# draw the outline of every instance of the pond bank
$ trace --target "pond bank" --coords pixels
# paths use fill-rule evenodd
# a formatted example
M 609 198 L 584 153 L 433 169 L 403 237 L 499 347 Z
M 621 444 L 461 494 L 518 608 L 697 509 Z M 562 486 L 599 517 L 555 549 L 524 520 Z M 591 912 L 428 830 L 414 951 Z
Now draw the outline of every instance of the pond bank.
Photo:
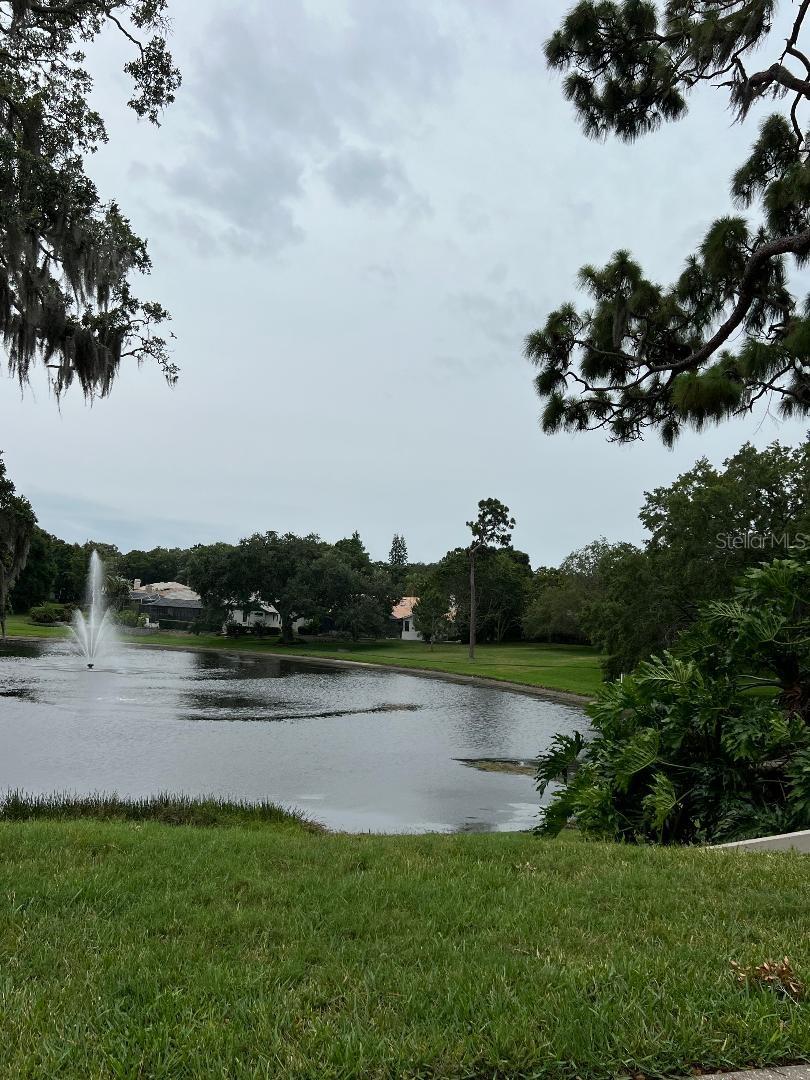
M 199 645 L 190 643 L 174 644 L 144 640 L 122 640 L 122 644 L 128 647 L 143 649 L 217 654 L 240 659 L 247 657 L 263 659 L 278 659 L 328 668 L 350 668 L 385 671 L 395 673 L 514 692 L 577 707 L 584 707 L 593 701 L 593 697 L 568 691 L 497 678 L 380 662 L 361 661 L 268 649 L 245 649 L 207 644 Z M 64 640 L 55 635 L 48 638 L 23 635 L 8 635 L 7 644 L 19 643 L 40 645 L 49 640 Z
M 152 647 L 165 645 L 194 651 L 204 649 L 244 656 L 284 656 L 310 663 L 325 661 L 374 666 L 394 672 L 430 673 L 437 677 L 457 677 L 461 682 L 471 678 L 479 686 L 504 686 L 508 689 L 531 688 L 545 694 L 572 695 L 553 699 L 579 706 L 596 696 L 603 684 L 599 654 L 593 648 L 527 642 L 479 645 L 475 661 L 469 661 L 466 646 L 459 643 L 439 643 L 434 648 L 419 642 L 404 642 L 397 639 L 351 642 L 304 638 L 290 646 L 282 646 L 271 639 L 227 639 L 219 634 L 194 635 L 155 631 L 136 638 L 125 632 L 122 636 L 128 642 Z M 8 627 L 10 639 L 55 639 L 67 636 L 66 628 L 39 627 L 23 616 L 11 616 Z
M 125 641 L 124 645 L 159 650 L 191 651 L 226 655 L 233 658 L 255 657 L 262 658 L 272 658 L 330 668 L 350 668 L 383 671 L 426 678 L 432 678 L 454 683 L 471 685 L 520 693 L 563 704 L 582 707 L 593 702 L 591 697 L 575 693 L 489 677 L 462 674 L 431 669 L 384 663 L 341 659 L 269 650 L 248 652 L 226 647 L 163 644 L 159 643 Z

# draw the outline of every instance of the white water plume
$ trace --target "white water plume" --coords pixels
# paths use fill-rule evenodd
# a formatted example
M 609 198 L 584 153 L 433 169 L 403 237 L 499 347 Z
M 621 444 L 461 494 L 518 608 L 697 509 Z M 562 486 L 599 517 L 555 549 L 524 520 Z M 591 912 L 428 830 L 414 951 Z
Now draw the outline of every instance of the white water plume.
M 86 604 L 87 614 L 79 610 L 75 611 L 72 622 L 72 631 L 90 670 L 94 667 L 98 657 L 108 649 L 115 637 L 115 630 L 106 605 L 104 564 L 95 549 L 91 555 L 87 581 Z

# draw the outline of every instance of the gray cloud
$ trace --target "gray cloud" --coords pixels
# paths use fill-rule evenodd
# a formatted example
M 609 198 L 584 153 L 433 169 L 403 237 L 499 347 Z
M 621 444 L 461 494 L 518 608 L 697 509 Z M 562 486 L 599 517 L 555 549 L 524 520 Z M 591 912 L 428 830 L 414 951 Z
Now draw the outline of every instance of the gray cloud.
M 323 172 L 328 185 L 339 202 L 349 206 L 365 203 L 373 207 L 386 208 L 403 205 L 418 213 L 427 213 L 429 206 L 426 200 L 416 195 L 399 160 L 374 149 L 361 149 L 357 147 L 346 147 L 335 155 Z
M 324 171 L 328 184 L 339 201 L 349 205 L 364 201 L 377 206 L 391 206 L 400 198 L 403 187 L 408 187 L 404 172 L 398 160 L 389 158 L 374 150 L 364 151 L 350 146 L 337 154 Z
M 194 242 L 200 229 L 206 230 L 213 248 L 252 253 L 276 251 L 302 238 L 299 210 L 312 175 L 321 172 L 334 196 L 344 205 L 399 210 L 409 219 L 428 213 L 428 199 L 415 190 L 400 156 L 389 144 L 404 132 L 419 130 L 421 107 L 445 92 L 456 66 L 456 45 L 424 6 L 412 0 L 391 5 L 380 0 L 350 0 L 340 18 L 315 17 L 301 0 L 255 1 L 211 18 L 204 38 L 217 46 L 190 56 L 184 97 L 186 113 L 178 139 L 183 158 L 150 168 L 151 177 L 188 208 L 176 225 L 183 233 L 190 226 Z M 373 140 L 375 145 L 357 146 L 358 140 Z

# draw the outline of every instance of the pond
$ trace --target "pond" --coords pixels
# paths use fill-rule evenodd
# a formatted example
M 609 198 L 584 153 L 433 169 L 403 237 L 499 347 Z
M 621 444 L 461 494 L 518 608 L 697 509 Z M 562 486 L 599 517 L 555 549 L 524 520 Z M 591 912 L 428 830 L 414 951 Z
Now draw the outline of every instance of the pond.
M 120 649 L 90 672 L 66 642 L 40 644 L 11 644 L 0 648 L 0 793 L 12 789 L 33 793 L 116 793 L 122 796 L 145 796 L 163 792 L 270 800 L 299 811 L 333 829 L 359 832 L 496 831 L 529 829 L 536 821 L 538 799 L 531 776 L 480 771 L 457 759 L 522 759 L 534 757 L 556 733 L 584 727 L 582 713 L 575 707 L 514 692 L 366 669 L 343 668 L 234 654 L 159 650 L 141 646 Z

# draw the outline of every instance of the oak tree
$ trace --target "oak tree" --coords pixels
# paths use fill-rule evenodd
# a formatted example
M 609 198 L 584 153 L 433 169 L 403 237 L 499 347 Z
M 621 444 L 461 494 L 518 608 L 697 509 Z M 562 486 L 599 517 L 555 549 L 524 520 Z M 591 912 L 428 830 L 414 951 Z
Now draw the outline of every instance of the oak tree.
M 166 0 L 0 0 L 0 329 L 11 374 L 25 385 L 34 362 L 43 362 L 58 395 L 76 379 L 86 396 L 108 394 L 123 359 L 156 361 L 172 383 L 178 371 L 170 359 L 167 340 L 159 331 L 169 314 L 158 302 L 140 300 L 133 291 L 133 278 L 147 274 L 152 266 L 146 245 L 115 201 L 105 201 L 85 169 L 85 159 L 108 139 L 103 117 L 89 104 L 93 82 L 84 52 L 107 28 L 121 35 L 132 52 L 125 69 L 134 87 L 128 105 L 139 116 L 158 124 L 162 109 L 172 101 L 181 78 L 167 49 Z

